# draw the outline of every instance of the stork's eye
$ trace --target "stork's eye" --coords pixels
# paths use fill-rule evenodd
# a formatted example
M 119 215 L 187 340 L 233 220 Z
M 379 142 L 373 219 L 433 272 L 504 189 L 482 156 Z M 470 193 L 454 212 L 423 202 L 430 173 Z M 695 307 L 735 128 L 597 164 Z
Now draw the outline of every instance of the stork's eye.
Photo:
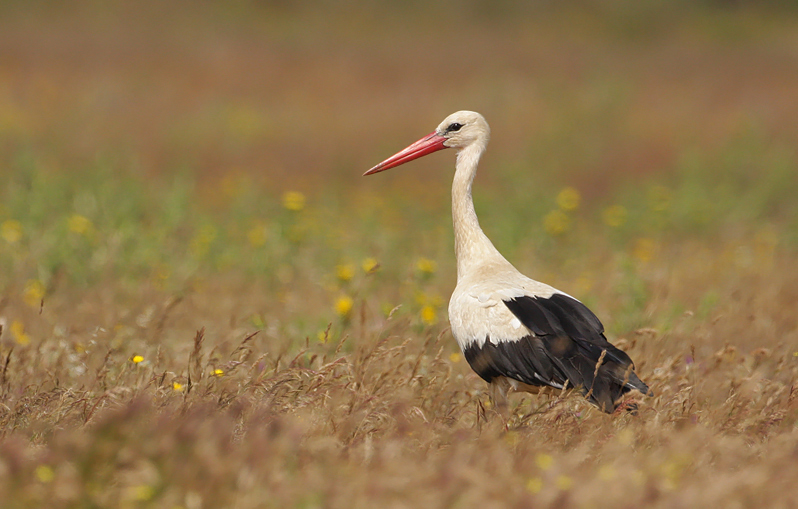
M 449 132 L 455 132 L 460 130 L 463 126 L 462 124 L 458 123 L 452 123 L 447 127 L 446 131 Z

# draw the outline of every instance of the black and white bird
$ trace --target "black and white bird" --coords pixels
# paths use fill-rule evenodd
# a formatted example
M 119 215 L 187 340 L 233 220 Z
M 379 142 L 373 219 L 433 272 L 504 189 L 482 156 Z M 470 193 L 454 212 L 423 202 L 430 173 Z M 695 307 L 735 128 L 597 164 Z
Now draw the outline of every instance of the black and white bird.
M 633 390 L 649 395 L 649 388 L 636 374 L 630 356 L 607 341 L 601 321 L 580 301 L 550 286 L 526 277 L 501 255 L 481 229 L 475 211 L 472 198 L 472 185 L 480 158 L 489 142 L 490 128 L 481 114 L 469 111 L 459 111 L 447 117 L 433 132 L 367 171 L 364 176 L 383 171 L 445 148 L 457 149 L 457 158 L 452 190 L 452 207 L 457 265 L 457 285 L 451 297 L 448 310 L 452 333 L 473 370 L 490 385 L 490 396 L 497 408 L 506 408 L 509 389 L 535 393 L 542 388 L 578 388 L 589 401 L 605 412 L 614 412 L 625 394 Z

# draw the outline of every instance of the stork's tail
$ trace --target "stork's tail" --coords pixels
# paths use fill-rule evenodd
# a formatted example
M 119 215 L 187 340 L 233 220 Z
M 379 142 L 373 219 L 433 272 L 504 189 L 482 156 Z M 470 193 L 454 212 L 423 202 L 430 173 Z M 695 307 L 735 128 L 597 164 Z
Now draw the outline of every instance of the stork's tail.
M 587 398 L 605 412 L 613 412 L 622 396 L 633 389 L 650 395 L 649 387 L 634 373 L 634 366 L 628 355 L 608 342 L 603 333 L 604 329 L 599 319 L 581 302 L 564 294 L 555 293 L 549 297 L 523 296 L 504 301 L 508 308 L 534 335 L 533 343 L 535 354 L 543 354 L 545 361 L 533 358 L 532 362 L 550 385 L 562 384 L 567 380 L 570 386 L 580 388 Z
M 562 377 L 568 380 L 570 385 L 579 389 L 589 401 L 605 412 L 610 413 L 614 412 L 625 394 L 633 390 L 637 390 L 646 395 L 652 395 L 648 386 L 636 375 L 632 361 L 624 352 L 608 343 L 600 353 L 593 348 L 585 349 L 579 342 L 567 337 L 559 337 L 548 343 L 551 348 L 546 349 L 553 364 L 558 367 Z

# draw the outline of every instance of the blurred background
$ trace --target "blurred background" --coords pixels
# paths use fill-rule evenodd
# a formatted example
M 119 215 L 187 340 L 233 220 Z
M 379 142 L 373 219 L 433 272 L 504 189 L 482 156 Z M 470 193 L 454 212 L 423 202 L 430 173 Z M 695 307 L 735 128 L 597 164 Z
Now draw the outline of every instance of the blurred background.
M 712 252 L 702 259 L 728 259 L 728 272 L 758 264 L 779 246 L 794 251 L 798 239 L 796 157 L 798 129 L 798 11 L 793 2 L 699 1 L 627 1 L 527 2 L 466 0 L 457 2 L 69 2 L 1 2 L 0 7 L 0 152 L 5 286 L 20 289 L 38 280 L 39 293 L 52 293 L 61 282 L 82 286 L 125 276 L 170 291 L 184 290 L 203 274 L 251 275 L 289 307 L 294 292 L 297 312 L 310 293 L 333 303 L 365 259 L 401 281 L 419 272 L 415 259 L 439 262 L 438 309 L 454 280 L 448 194 L 454 159 L 448 152 L 375 177 L 361 178 L 363 171 L 434 128 L 447 114 L 463 108 L 481 112 L 492 126 L 493 138 L 474 189 L 477 208 L 487 232 L 520 268 L 589 298 L 609 266 L 625 266 L 612 256 L 646 264 L 655 258 L 688 261 L 696 254 L 674 250 L 693 241 Z M 642 293 L 636 311 L 651 303 L 650 294 Z M 388 279 L 377 286 L 398 287 Z
M 673 173 L 688 152 L 713 153 L 752 135 L 765 144 L 793 145 L 796 133 L 796 9 L 791 2 L 706 1 L 702 2 L 617 1 L 539 2 L 313 2 L 70 2 L 5 2 L 0 7 L 0 103 L 3 164 L 7 166 L 27 151 L 43 166 L 74 172 L 100 158 L 112 158 L 122 171 L 133 168 L 145 178 L 185 169 L 211 181 L 233 171 L 313 192 L 322 180 L 347 178 L 346 188 L 376 185 L 355 177 L 376 160 L 436 125 L 445 115 L 461 108 L 483 112 L 495 130 L 486 174 L 528 171 L 532 180 L 555 178 L 577 184 L 590 195 L 605 192 L 617 182 Z M 446 172 L 415 172 L 416 179 L 436 186 L 449 180 Z M 430 169 L 446 166 L 443 158 L 421 163 Z M 396 177 L 394 186 L 410 180 Z

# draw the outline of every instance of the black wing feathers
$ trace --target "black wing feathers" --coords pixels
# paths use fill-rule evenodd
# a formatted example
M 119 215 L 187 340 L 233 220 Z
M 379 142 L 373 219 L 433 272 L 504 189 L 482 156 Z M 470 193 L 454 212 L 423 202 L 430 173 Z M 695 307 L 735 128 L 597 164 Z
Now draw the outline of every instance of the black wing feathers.
M 567 336 L 575 340 L 582 340 L 579 346 L 593 354 L 596 361 L 602 350 L 607 350 L 606 356 L 619 363 L 632 364 L 631 360 L 626 353 L 618 349 L 606 340 L 603 334 L 604 328 L 599 319 L 583 304 L 575 299 L 562 294 L 555 294 L 548 298 L 539 298 L 524 296 L 509 300 L 504 302 L 513 314 L 528 328 L 538 336 Z
M 631 389 L 636 389 L 648 395 L 650 389 L 633 373 L 633 363 L 627 354 L 609 343 L 603 335 L 604 329 L 599 319 L 585 306 L 577 300 L 562 294 L 555 294 L 548 298 L 522 296 L 504 302 L 508 308 L 534 335 L 515 341 L 493 343 L 488 340 L 481 348 L 469 347 L 466 351 L 466 358 L 479 375 L 488 381 L 497 376 L 507 376 L 528 384 L 562 386 L 567 380 L 570 386 L 579 387 L 590 400 L 606 412 L 614 411 L 616 400 Z
M 489 383 L 496 377 L 507 376 L 531 385 L 543 386 L 545 380 L 555 380 L 555 369 L 547 355 L 542 340 L 535 337 L 528 337 L 524 341 L 492 343 L 489 339 L 480 347 L 473 343 L 464 349 L 464 354 L 469 364 L 476 373 Z

